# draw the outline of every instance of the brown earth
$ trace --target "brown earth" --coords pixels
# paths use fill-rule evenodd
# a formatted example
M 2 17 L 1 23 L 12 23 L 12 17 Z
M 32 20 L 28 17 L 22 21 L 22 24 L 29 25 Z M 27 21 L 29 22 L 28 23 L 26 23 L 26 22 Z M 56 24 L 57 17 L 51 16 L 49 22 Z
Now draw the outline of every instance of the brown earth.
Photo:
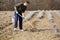
M 52 26 L 52 23 L 50 21 L 49 22 L 46 14 L 44 14 L 44 17 L 42 19 L 38 19 L 36 17 L 37 16 L 37 13 L 29 21 L 23 23 L 23 29 L 25 30 L 22 32 L 19 31 L 19 29 L 17 31 L 13 31 L 13 25 L 14 23 L 13 24 L 11 20 L 7 20 L 13 17 L 13 11 L 0 11 L 0 17 L 4 17 L 4 18 L 0 18 L 0 24 L 6 25 L 5 26 L 0 27 L 1 31 L 0 31 L 0 35 L 4 34 L 3 36 L 0 36 L 0 40 L 60 40 L 60 36 L 59 35 L 55 35 L 54 30 L 51 29 L 51 30 L 48 30 L 49 28 L 53 28 L 51 27 Z M 57 28 L 60 28 L 60 18 L 58 17 L 58 15 L 55 14 L 55 12 L 52 12 L 52 14 L 54 18 L 54 21 L 57 24 Z M 9 23 L 7 22 L 5 24 L 3 24 L 5 21 L 9 21 Z M 29 11 L 26 11 L 25 16 Z M 30 25 L 30 23 L 33 25 L 33 27 Z M 8 24 L 7 26 L 6 24 Z M 6 32 L 6 33 L 5 32 Z M 4 34 L 5 33 L 5 34 Z

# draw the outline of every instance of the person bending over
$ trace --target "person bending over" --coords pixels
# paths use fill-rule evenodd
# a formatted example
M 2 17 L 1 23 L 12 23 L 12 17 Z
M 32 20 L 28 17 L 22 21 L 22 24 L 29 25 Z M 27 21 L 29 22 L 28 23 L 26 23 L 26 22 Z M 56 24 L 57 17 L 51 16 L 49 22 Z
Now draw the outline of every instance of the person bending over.
M 23 31 L 22 23 L 23 19 L 22 20 L 22 15 L 24 15 L 25 9 L 26 11 L 28 4 L 29 6 L 29 1 L 27 1 L 23 3 L 19 3 L 15 6 L 14 7 L 15 11 L 14 16 L 14 22 L 15 20 L 14 25 L 14 30 L 16 30 L 18 23 L 18 19 L 19 21 L 19 27 L 20 31 Z

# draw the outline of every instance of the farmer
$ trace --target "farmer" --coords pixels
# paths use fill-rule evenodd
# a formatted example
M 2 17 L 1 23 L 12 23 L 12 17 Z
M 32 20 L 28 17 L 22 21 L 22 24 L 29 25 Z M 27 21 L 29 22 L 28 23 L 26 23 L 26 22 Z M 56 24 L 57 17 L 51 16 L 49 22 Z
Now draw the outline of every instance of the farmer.
M 23 19 L 22 18 L 24 15 L 25 9 L 26 11 L 28 4 L 29 6 L 29 1 L 26 1 L 26 2 L 18 4 L 15 6 L 14 7 L 15 11 L 14 18 L 15 23 L 14 21 L 14 30 L 16 30 L 18 23 L 18 19 L 19 21 L 19 27 L 20 31 L 23 31 L 22 23 Z

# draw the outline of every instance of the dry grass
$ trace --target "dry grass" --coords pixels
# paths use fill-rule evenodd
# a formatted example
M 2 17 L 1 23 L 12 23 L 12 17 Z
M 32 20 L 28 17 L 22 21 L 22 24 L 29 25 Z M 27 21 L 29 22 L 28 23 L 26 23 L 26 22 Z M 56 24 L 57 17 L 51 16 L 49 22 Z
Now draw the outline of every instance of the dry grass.
M 8 24 L 8 26 L 4 25 L 6 26 L 1 26 L 5 28 L 1 29 L 0 33 L 1 32 L 4 32 L 2 31 L 3 29 L 5 34 L 5 32 L 8 33 L 0 37 L 0 40 L 60 40 L 60 36 L 56 36 L 54 33 L 54 30 L 48 30 L 49 27 L 50 29 L 52 25 L 50 21 L 49 23 L 46 13 L 44 16 L 44 18 L 40 19 L 38 19 L 36 18 L 37 14 L 36 14 L 28 21 L 23 23 L 23 29 L 26 31 L 20 32 L 19 30 L 17 31 L 13 31 L 13 24 L 9 24 L 13 22 L 11 20 L 10 23 L 7 23 L 7 22 L 4 24 Z M 5 21 L 8 21 L 8 19 L 13 17 L 13 12 L 12 11 L 8 11 L 4 12 L 5 11 L 1 12 L 3 11 L 0 12 L 0 17 L 4 17 L 5 18 L 0 18 L 0 24 L 4 23 Z M 54 20 L 57 25 L 58 28 L 60 28 L 60 19 L 55 13 L 54 11 L 52 15 L 54 16 Z M 26 10 L 25 16 L 28 12 Z M 33 26 L 33 27 L 29 24 L 31 23 Z M 0 34 L 1 35 L 4 33 Z

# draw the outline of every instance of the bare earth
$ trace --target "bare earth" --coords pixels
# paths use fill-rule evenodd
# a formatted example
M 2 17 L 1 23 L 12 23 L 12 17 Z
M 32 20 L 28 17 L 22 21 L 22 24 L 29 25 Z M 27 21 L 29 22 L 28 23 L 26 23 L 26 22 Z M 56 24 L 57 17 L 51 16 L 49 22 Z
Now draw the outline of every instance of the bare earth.
M 51 29 L 50 31 L 49 28 L 52 28 L 52 23 L 50 21 L 49 22 L 46 14 L 44 14 L 44 17 L 42 19 L 38 19 L 36 17 L 38 13 L 35 14 L 29 21 L 23 23 L 23 29 L 25 30 L 22 32 L 19 31 L 19 29 L 17 28 L 18 29 L 17 31 L 15 31 L 13 30 L 14 25 L 13 25 L 14 23 L 13 24 L 11 19 L 14 16 L 14 12 L 13 11 L 0 11 L 0 24 L 2 24 L 3 26 L 0 25 L 0 29 L 1 31 L 0 31 L 0 35 L 2 35 L 2 36 L 0 36 L 0 40 L 60 40 L 60 35 L 55 35 L 54 30 Z M 52 14 L 54 18 L 54 21 L 57 24 L 57 28 L 60 28 L 60 19 L 57 14 L 57 16 L 55 12 L 52 12 Z M 25 12 L 25 15 L 28 14 L 29 11 L 27 11 Z M 33 27 L 30 24 L 32 24 L 33 25 Z M 45 12 L 46 13 L 46 12 Z M 2 18 L 3 17 L 3 18 Z M 9 19 L 10 19 L 10 20 Z M 6 32 L 6 33 L 5 32 Z M 4 35 L 3 35 L 4 34 Z

